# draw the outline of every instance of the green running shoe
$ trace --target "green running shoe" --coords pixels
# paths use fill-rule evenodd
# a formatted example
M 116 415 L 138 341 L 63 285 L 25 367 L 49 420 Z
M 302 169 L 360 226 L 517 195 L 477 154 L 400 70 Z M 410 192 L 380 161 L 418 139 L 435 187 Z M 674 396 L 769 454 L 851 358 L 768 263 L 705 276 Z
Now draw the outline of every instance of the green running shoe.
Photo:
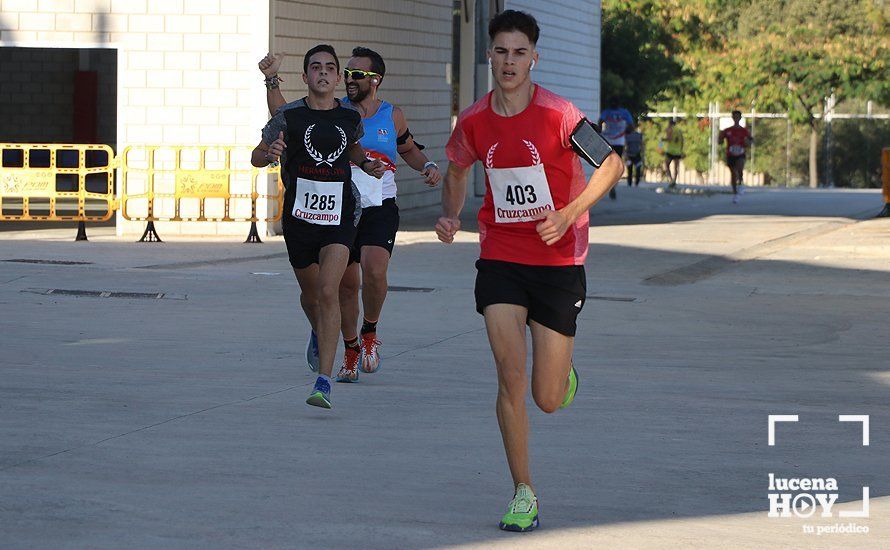
M 571 405 L 577 392 L 579 384 L 579 380 L 577 372 L 573 365 L 569 377 L 569 388 L 559 409 L 564 409 Z
M 499 523 L 499 528 L 503 530 L 517 532 L 527 532 L 539 527 L 537 499 L 530 487 L 525 484 L 521 483 L 517 486 L 514 498 L 509 505 L 506 513 Z
M 333 408 L 330 400 L 331 388 L 329 382 L 323 377 L 319 376 L 317 379 L 312 391 L 306 401 L 308 405 L 329 409 Z

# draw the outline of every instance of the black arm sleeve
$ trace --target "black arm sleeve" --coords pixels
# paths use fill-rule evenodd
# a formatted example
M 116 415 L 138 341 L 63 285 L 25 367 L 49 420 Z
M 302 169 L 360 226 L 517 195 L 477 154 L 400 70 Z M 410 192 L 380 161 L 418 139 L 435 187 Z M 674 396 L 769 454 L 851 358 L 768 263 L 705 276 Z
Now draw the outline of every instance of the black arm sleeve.
M 409 137 L 413 138 L 414 137 L 411 133 L 409 129 L 406 129 L 405 133 L 400 136 L 398 136 L 397 141 L 397 145 L 402 145 L 406 143 Z M 415 140 L 414 142 L 420 151 L 426 147 L 419 143 Z

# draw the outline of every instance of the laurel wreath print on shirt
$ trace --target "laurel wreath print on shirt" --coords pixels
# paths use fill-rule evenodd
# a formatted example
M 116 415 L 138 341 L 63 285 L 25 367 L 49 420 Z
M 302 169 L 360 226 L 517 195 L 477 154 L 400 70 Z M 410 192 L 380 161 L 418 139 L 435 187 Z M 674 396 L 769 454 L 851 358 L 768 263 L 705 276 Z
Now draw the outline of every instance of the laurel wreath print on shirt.
M 532 160 L 532 165 L 537 165 L 542 164 L 539 152 L 536 147 L 531 141 L 523 139 L 522 141 L 531 154 Z M 490 148 L 486 156 L 485 164 L 487 168 L 494 168 L 493 164 L 494 154 L 500 142 L 495 142 Z
M 316 124 L 312 124 L 308 126 L 304 135 L 304 145 L 311 158 L 316 161 L 316 166 L 326 164 L 332 167 L 334 163 L 346 149 L 347 145 L 347 137 L 343 129 L 336 125 L 335 126 L 341 137 L 341 145 L 335 152 L 330 155 L 326 156 L 316 150 L 311 143 L 311 133 Z

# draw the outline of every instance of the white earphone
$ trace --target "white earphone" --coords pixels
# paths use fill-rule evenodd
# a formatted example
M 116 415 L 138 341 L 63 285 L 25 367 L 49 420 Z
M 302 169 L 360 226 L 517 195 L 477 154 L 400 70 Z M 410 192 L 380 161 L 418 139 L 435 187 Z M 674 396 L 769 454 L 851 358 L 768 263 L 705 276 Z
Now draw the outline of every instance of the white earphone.
M 377 84 L 379 83 L 379 80 L 375 78 L 373 79 L 371 79 L 371 83 L 376 85 Z
M 532 60 L 530 68 L 530 70 L 534 70 L 535 64 L 536 64 L 535 60 Z M 486 61 L 488 61 L 488 65 L 490 69 L 492 67 L 492 63 L 490 58 Z

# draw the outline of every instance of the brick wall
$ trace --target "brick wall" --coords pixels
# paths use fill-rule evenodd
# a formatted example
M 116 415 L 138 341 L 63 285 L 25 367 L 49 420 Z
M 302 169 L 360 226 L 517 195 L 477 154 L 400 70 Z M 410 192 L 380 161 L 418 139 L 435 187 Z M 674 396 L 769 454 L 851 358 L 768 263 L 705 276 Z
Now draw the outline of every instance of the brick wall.
M 2 74 L 0 81 L 0 141 L 19 142 L 68 142 L 72 139 L 73 75 L 78 65 L 78 51 L 69 49 L 57 50 L 30 48 L 1 48 L 0 53 L 0 70 Z
M 119 96 L 117 102 L 117 148 L 121 151 L 129 144 L 257 144 L 260 129 L 266 119 L 264 87 L 255 73 L 257 59 L 269 48 L 268 0 L 0 0 L 0 42 L 3 48 L 20 46 L 51 48 L 104 47 L 117 49 L 119 59 Z M 159 224 L 160 233 L 247 234 L 243 224 Z M 118 233 L 140 233 L 143 223 L 118 221 Z
M 73 106 L 74 74 L 80 66 L 80 50 L 65 48 L 23 48 L 5 47 L 0 49 L 0 70 L 2 74 L 0 81 L 0 141 L 15 142 L 71 142 L 73 138 Z M 112 49 L 91 50 L 86 70 L 96 71 L 98 75 L 98 141 L 116 148 L 117 82 L 116 51 Z
M 91 49 L 89 53 L 89 70 L 96 71 L 98 76 L 98 137 L 100 142 L 107 144 L 116 150 L 117 133 L 117 49 Z
M 303 53 L 316 44 L 328 43 L 334 46 L 343 64 L 348 61 L 352 48 L 359 45 L 368 47 L 380 53 L 386 62 L 387 74 L 379 93 L 380 97 L 402 108 L 406 115 L 411 131 L 427 148 L 424 152 L 445 169 L 444 147 L 450 133 L 450 87 L 446 81 L 446 64 L 451 61 L 451 1 L 389 0 L 383 4 L 364 0 L 274 0 L 273 5 L 274 50 L 288 54 L 283 67 L 283 94 L 290 100 L 305 96 L 306 90 L 301 78 Z M 428 190 L 417 173 L 400 160 L 397 173 L 400 207 L 406 208 L 436 204 L 440 199 L 440 190 Z M 345 87 L 341 84 L 338 94 L 345 95 Z

